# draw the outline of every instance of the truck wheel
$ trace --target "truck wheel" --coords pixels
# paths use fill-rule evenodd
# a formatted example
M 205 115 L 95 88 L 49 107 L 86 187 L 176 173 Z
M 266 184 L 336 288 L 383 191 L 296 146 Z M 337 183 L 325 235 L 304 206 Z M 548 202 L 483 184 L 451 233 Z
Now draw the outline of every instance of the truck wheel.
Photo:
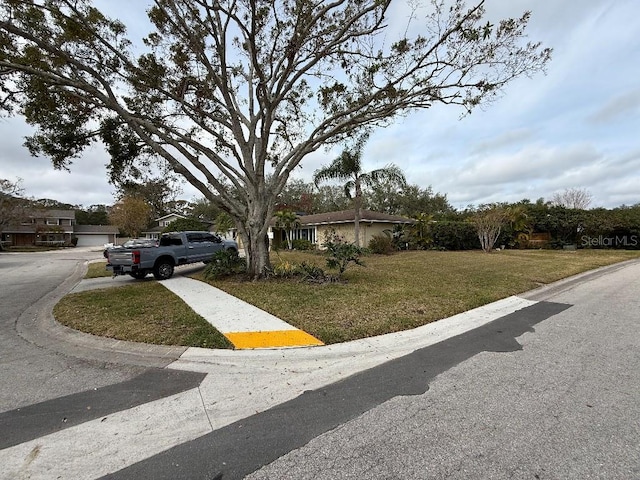
M 162 280 L 169 279 L 173 274 L 174 270 L 174 266 L 172 262 L 168 260 L 161 260 L 154 266 L 153 274 L 156 280 Z
M 131 272 L 129 275 L 134 278 L 139 280 L 143 279 L 147 276 L 148 272 L 143 270 L 139 271 Z

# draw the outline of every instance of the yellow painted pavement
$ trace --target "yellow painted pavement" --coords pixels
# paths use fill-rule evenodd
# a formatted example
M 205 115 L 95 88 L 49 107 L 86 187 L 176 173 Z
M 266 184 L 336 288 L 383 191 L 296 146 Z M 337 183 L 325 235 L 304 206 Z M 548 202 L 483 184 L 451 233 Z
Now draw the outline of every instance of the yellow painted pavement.
M 240 332 L 226 332 L 222 334 L 229 339 L 236 349 L 274 348 L 281 347 L 320 346 L 325 344 L 313 336 L 301 330 L 292 329 L 290 330 L 268 331 Z

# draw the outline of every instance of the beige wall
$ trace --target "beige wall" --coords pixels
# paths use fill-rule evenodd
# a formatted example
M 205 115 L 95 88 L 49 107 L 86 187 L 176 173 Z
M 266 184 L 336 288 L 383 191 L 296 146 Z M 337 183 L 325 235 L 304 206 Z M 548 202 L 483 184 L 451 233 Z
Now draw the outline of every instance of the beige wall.
M 344 238 L 345 242 L 354 243 L 355 237 L 354 223 L 346 224 L 323 225 L 317 226 L 317 233 L 318 245 L 320 246 L 326 241 L 325 232 L 328 231 L 334 230 L 336 234 Z M 394 225 L 385 223 L 374 223 L 370 224 L 364 222 L 360 224 L 360 246 L 367 247 L 373 236 L 378 235 L 383 235 L 383 230 L 392 230 Z
M 344 238 L 345 242 L 354 243 L 355 238 L 354 231 L 354 223 L 343 224 L 323 225 L 316 226 L 316 231 L 317 247 L 321 248 L 326 239 L 324 232 L 334 230 L 336 234 Z M 395 224 L 387 223 L 369 223 L 363 222 L 360 226 L 360 246 L 364 247 L 368 247 L 371 238 L 376 235 L 383 235 L 383 230 L 393 230 Z M 235 239 L 238 243 L 240 251 L 244 248 L 239 234 Z M 286 241 L 282 241 L 279 246 L 286 249 Z M 279 236 L 279 230 L 275 229 L 275 236 Z M 275 241 L 271 239 L 271 245 Z

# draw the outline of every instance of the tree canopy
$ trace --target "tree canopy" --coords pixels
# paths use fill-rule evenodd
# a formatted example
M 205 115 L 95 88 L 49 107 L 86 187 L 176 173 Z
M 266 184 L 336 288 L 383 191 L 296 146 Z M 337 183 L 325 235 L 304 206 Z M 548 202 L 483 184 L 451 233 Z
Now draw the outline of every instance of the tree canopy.
M 83 225 L 108 225 L 109 223 L 107 205 L 97 204 L 99 205 L 92 205 L 85 209 L 75 209 L 76 220 L 76 224 Z
M 124 197 L 113 206 L 109 214 L 109 219 L 110 223 L 118 227 L 121 231 L 130 236 L 135 238 L 139 237 L 143 230 L 148 226 L 151 219 L 151 208 L 143 199 L 136 197 Z
M 182 219 L 177 219 L 171 222 L 163 229 L 163 233 L 173 232 L 192 231 L 207 231 L 209 227 L 202 222 L 195 218 L 184 218 Z
M 116 185 L 118 189 L 117 194 L 118 198 L 131 197 L 136 197 L 145 201 L 151 209 L 151 218 L 157 218 L 171 213 L 174 209 L 170 208 L 176 204 L 176 196 L 182 191 L 171 176 L 163 176 L 165 177 L 145 178 L 138 181 L 124 178 L 119 180 Z
M 590 205 L 593 198 L 592 194 L 588 190 L 580 188 L 568 188 L 563 191 L 554 193 L 551 200 L 554 205 L 572 209 L 586 209 Z
M 277 198 L 292 172 L 308 154 L 324 146 L 339 143 L 357 132 L 389 123 L 398 116 L 437 104 L 458 105 L 468 112 L 476 106 L 496 98 L 506 84 L 516 78 L 544 70 L 552 51 L 526 39 L 525 31 L 531 13 L 492 24 L 486 21 L 483 1 L 467 7 L 463 0 L 433 1 L 424 10 L 418 6 L 397 36 L 389 31 L 390 0 L 155 0 L 147 12 L 153 29 L 142 42 L 128 38 L 125 24 L 100 12 L 90 0 L 15 0 L 0 2 L 0 107 L 11 114 L 19 114 L 38 129 L 25 143 L 32 154 L 49 156 L 56 168 L 68 168 L 93 142 L 102 142 L 112 158 L 108 169 L 112 179 L 135 174 L 145 165 L 162 164 L 181 176 L 233 218 L 246 248 L 249 272 L 259 277 L 269 263 L 265 238 Z M 133 2 L 129 8 L 147 8 Z

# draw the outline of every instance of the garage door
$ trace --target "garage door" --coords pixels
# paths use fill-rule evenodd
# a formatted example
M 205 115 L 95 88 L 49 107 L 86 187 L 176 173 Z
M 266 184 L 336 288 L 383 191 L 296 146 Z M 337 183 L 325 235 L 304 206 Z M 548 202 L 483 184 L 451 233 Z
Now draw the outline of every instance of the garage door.
M 76 234 L 78 240 L 77 247 L 98 246 L 102 246 L 109 242 L 109 235 L 88 235 Z

